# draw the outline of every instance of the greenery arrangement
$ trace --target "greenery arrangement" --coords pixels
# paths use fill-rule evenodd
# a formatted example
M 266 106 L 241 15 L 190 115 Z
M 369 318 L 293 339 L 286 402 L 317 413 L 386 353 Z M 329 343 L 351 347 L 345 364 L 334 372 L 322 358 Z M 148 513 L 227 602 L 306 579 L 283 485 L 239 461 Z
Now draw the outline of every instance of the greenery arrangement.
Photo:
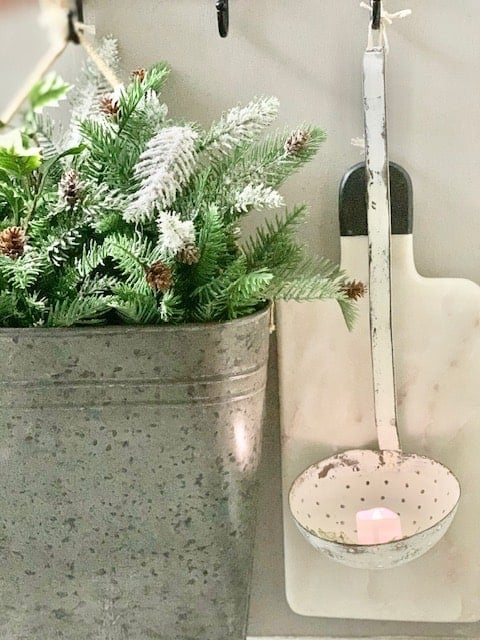
M 130 83 L 112 92 L 96 68 L 88 62 L 73 92 L 71 125 L 62 132 L 42 108 L 65 96 L 70 87 L 51 74 L 34 87 L 20 128 L 0 135 L 0 327 L 67 326 L 101 323 L 147 324 L 222 321 L 247 315 L 275 299 L 305 300 L 331 298 L 338 300 L 348 325 L 353 322 L 357 283 L 347 283 L 338 266 L 328 260 L 307 258 L 295 231 L 304 218 L 305 206 L 294 207 L 259 226 L 253 237 L 242 239 L 239 226 L 245 216 L 262 209 L 279 209 L 284 203 L 278 189 L 285 179 L 316 155 L 325 134 L 314 126 L 262 137 L 262 132 L 277 116 L 278 104 L 275 98 L 261 98 L 227 112 L 206 132 L 196 124 L 172 122 L 158 95 L 169 73 L 164 64 L 133 72 Z M 99 53 L 112 68 L 119 68 L 115 40 L 106 38 Z

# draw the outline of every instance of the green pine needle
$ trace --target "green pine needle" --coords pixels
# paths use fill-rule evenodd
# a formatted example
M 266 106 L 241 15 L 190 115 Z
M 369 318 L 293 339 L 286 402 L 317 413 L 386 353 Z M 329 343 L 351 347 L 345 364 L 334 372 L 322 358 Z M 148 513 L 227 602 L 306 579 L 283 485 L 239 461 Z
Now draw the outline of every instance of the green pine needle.
M 48 313 L 46 317 L 45 325 L 49 327 L 69 327 L 79 325 L 96 325 L 104 323 L 104 317 L 110 307 L 110 298 L 102 295 L 90 296 L 80 298 L 59 300 L 55 301 Z

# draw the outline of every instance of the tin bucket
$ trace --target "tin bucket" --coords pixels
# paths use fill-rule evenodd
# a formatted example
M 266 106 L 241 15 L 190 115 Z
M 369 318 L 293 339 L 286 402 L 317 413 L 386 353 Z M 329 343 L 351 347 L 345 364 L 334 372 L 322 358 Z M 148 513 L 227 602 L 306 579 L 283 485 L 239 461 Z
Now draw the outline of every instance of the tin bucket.
M 218 640 L 242 638 L 246 624 L 254 535 L 256 473 L 260 455 L 268 346 L 268 309 L 249 317 L 221 324 L 148 327 L 115 327 L 75 329 L 1 329 L 1 446 L 0 551 L 3 565 L 0 580 L 0 629 L 5 640 L 26 638 L 136 640 L 151 638 Z

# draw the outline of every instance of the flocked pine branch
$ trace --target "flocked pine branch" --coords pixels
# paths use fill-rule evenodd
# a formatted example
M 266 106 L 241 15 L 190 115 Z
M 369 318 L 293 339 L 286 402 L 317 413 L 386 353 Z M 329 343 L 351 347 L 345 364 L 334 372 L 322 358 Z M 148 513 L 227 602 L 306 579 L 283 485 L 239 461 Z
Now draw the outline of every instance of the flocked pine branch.
M 42 155 L 45 160 L 51 159 L 62 153 L 64 142 L 64 135 L 62 127 L 53 121 L 53 119 L 47 113 L 36 113 L 33 115 L 35 130 L 35 138 L 42 150 Z
M 147 134 L 153 135 L 165 119 L 167 111 L 166 105 L 160 102 L 158 95 L 170 73 L 168 67 L 162 63 L 158 63 L 143 73 L 141 77 L 134 75 L 133 80 L 126 88 L 122 87 L 118 95 L 119 119 L 119 134 L 132 121 L 142 119 L 142 126 L 149 125 L 146 129 Z M 138 128 L 135 133 L 143 133 Z
M 138 110 L 142 123 L 146 125 L 146 130 L 149 132 L 156 133 L 166 120 L 168 113 L 168 106 L 160 100 L 156 92 L 152 89 L 148 89 L 139 105 Z
M 266 208 L 275 209 L 283 206 L 284 202 L 283 197 L 275 190 L 263 184 L 254 185 L 250 183 L 246 185 L 243 189 L 235 194 L 234 209 L 240 213 L 247 213 L 250 209 L 260 210 Z
M 198 135 L 190 126 L 171 126 L 163 129 L 149 141 L 145 150 L 141 155 L 134 171 L 135 178 L 140 181 L 140 186 L 133 196 L 124 216 L 128 222 L 145 222 L 154 218 L 156 208 L 160 211 L 168 208 L 174 200 L 181 187 L 187 182 L 194 170 L 197 158 L 194 145 Z
M 317 154 L 326 134 L 318 127 L 306 126 L 301 129 L 301 138 L 298 132 L 284 131 L 271 135 L 260 141 L 255 140 L 238 146 L 230 153 L 210 160 L 209 165 L 199 170 L 182 191 L 175 203 L 175 208 L 198 206 L 205 202 L 213 202 L 224 211 L 230 221 L 245 214 L 243 210 L 239 211 L 234 205 L 239 193 L 249 185 L 256 188 L 260 185 L 276 190 L 281 186 L 288 177 L 297 171 Z
M 236 191 L 239 184 L 244 185 L 249 183 L 263 184 L 277 190 L 284 183 L 286 179 L 315 157 L 322 143 L 325 139 L 325 133 L 317 127 L 309 126 L 303 129 L 305 136 L 304 143 L 290 152 L 285 148 L 292 132 L 284 131 L 268 137 L 260 141 L 254 141 L 237 149 L 230 155 L 217 164 L 213 164 L 214 171 L 210 172 L 210 179 L 221 186 L 226 184 L 228 188 Z
M 111 88 L 107 81 L 93 62 L 87 59 L 83 67 L 81 75 L 70 95 L 71 111 L 71 124 L 68 139 L 68 144 L 75 145 L 79 143 L 79 136 L 77 124 L 88 118 L 99 116 L 101 99 L 107 93 L 111 92 Z M 98 49 L 98 54 L 108 67 L 117 75 L 119 74 L 119 62 L 118 43 L 115 38 L 108 36 L 103 38 Z
M 184 248 L 195 243 L 195 228 L 192 220 L 182 220 L 179 214 L 173 211 L 168 212 L 162 211 L 157 220 L 159 235 L 159 244 L 162 251 L 166 257 L 175 256 Z
M 263 97 L 254 99 L 244 107 L 238 106 L 231 109 L 223 115 L 219 122 L 214 124 L 206 135 L 200 142 L 199 149 L 208 151 L 210 154 L 215 152 L 228 153 L 235 147 L 244 142 L 249 141 L 257 137 L 262 130 L 270 125 L 278 117 L 279 102 L 276 97 Z

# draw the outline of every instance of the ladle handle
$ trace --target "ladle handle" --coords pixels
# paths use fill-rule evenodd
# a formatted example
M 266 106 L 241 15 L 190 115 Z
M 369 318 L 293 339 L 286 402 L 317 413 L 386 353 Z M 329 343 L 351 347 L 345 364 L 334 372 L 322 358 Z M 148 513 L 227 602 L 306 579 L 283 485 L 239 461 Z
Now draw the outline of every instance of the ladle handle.
M 365 52 L 363 66 L 366 157 L 367 203 L 367 213 L 369 248 L 369 285 L 371 349 L 373 372 L 375 421 L 379 448 L 383 450 L 400 450 L 397 423 L 391 313 L 391 214 L 389 184 L 389 169 L 387 143 L 385 84 L 385 53 L 382 47 L 369 49 Z

